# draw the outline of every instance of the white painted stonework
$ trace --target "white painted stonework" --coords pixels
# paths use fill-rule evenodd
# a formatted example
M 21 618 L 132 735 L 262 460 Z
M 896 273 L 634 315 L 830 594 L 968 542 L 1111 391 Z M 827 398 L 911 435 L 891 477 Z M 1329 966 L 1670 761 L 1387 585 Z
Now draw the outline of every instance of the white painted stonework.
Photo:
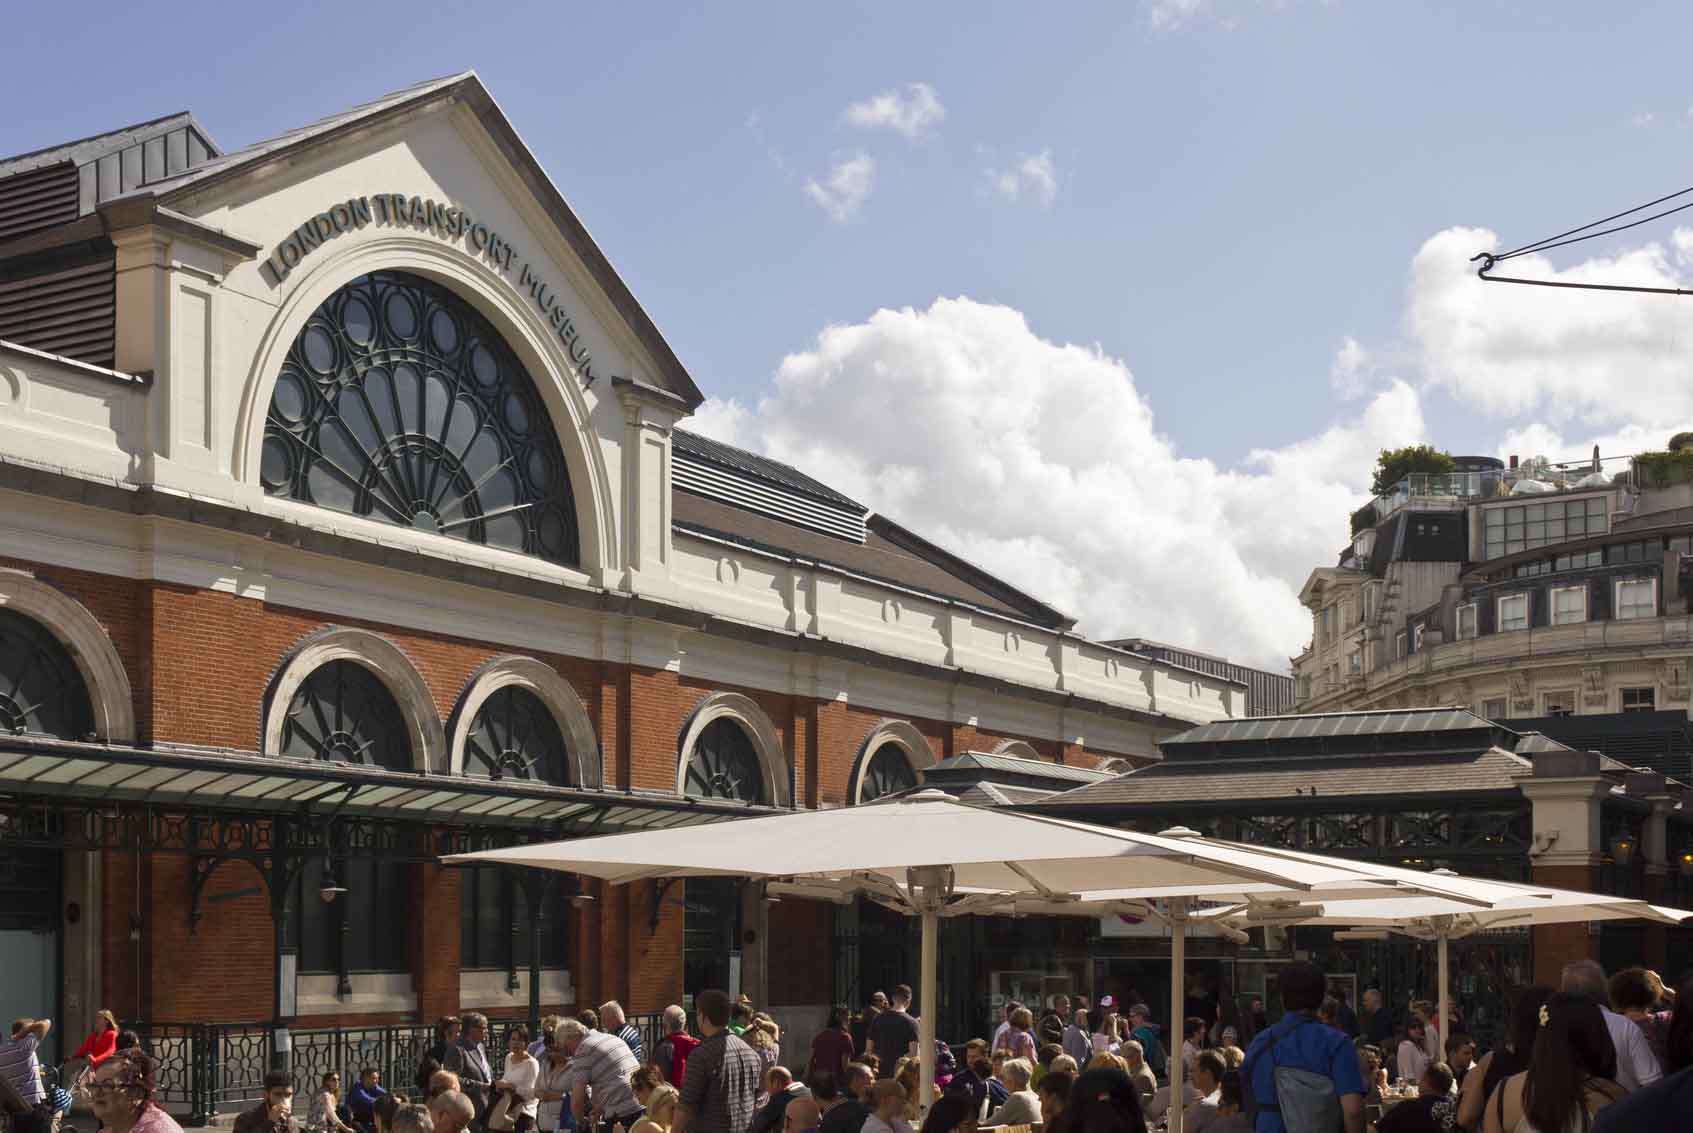
M 631 595 L 698 616 L 658 620 L 584 601 L 564 602 L 413 572 L 305 551 L 290 540 L 0 489 L 0 546 L 18 559 L 218 590 L 300 609 L 534 650 L 668 668 L 719 684 L 800 693 L 1135 756 L 1156 757 L 1155 739 L 1188 725 L 1244 713 L 1244 688 L 953 601 L 854 576 L 837 568 L 671 533 L 670 429 L 686 413 L 687 391 L 666 388 L 666 375 L 475 112 L 451 100 L 384 120 L 247 172 L 208 180 L 170 208 L 264 249 L 250 259 L 156 223 L 118 233 L 117 372 L 150 375 L 145 384 L 20 349 L 0 348 L 0 461 L 128 490 L 145 488 L 278 521 L 275 528 L 327 533 L 420 559 L 485 568 L 565 593 Z M 560 438 L 576 499 L 581 569 L 266 496 L 258 480 L 259 447 L 279 364 L 309 314 L 347 281 L 378 268 L 418 273 L 468 298 L 502 333 L 534 379 Z M 338 202 L 389 193 L 443 202 L 468 212 L 518 251 L 509 268 L 462 241 L 406 225 L 369 223 L 332 235 L 276 281 L 265 262 L 299 225 Z M 592 386 L 518 278 L 519 263 L 544 276 L 570 314 L 595 373 Z M 793 647 L 804 640 L 832 643 L 911 663 L 904 671 Z M 964 672 L 996 681 L 992 695 L 957 679 Z M 763 636 L 721 632 L 737 624 L 767 630 Z

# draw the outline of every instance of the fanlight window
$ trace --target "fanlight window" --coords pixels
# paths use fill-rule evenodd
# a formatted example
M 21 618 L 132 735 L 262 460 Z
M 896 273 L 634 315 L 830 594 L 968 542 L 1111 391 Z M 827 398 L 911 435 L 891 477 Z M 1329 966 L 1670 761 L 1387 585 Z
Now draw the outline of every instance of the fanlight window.
M 684 784 L 684 794 L 695 797 L 729 799 L 755 803 L 765 801 L 764 778 L 759 757 L 751 737 L 737 721 L 730 717 L 720 717 L 707 724 L 699 733 L 688 763 Z
M 357 278 L 333 294 L 306 322 L 281 365 L 267 419 L 260 474 L 266 492 L 330 509 L 574 565 L 579 558 L 578 537 L 568 473 L 553 425 L 530 377 L 488 321 L 455 294 L 418 276 L 382 271 Z
M 864 771 L 859 800 L 864 803 L 918 786 L 918 778 L 903 746 L 893 742 L 885 742 L 876 749 Z
M 92 702 L 86 685 L 68 650 L 39 622 L 10 610 L 0 609 L 0 732 L 15 734 L 32 733 L 67 739 L 82 739 L 94 732 Z
M 397 770 L 412 770 L 412 759 L 406 721 L 393 695 L 373 672 L 354 661 L 336 660 L 316 668 L 298 687 L 289 705 L 284 723 L 281 755 L 300 758 L 317 759 Z
M 570 765 L 565 742 L 555 718 L 540 698 L 525 688 L 508 686 L 493 692 L 480 706 L 465 739 L 464 768 L 468 774 L 496 779 L 509 778 L 536 780 L 562 786 L 571 785 Z

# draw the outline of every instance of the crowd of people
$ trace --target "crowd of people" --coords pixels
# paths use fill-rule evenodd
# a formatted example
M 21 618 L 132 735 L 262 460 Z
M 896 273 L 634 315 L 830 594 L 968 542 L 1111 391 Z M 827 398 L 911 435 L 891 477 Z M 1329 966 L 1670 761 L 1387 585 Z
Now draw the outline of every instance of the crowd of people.
M 295 1107 L 295 1080 L 279 1072 L 265 1077 L 263 1098 L 235 1119 L 235 1133 L 887 1133 L 962 1133 L 1035 1125 L 1057 1133 L 1137 1133 L 1157 1126 L 1178 1106 L 1193 1133 L 1300 1133 L 1304 1130 L 1392 1133 L 1611 1133 L 1628 1130 L 1693 1129 L 1693 983 L 1677 994 L 1652 972 L 1634 967 L 1609 977 L 1591 960 L 1567 965 L 1560 988 L 1530 987 L 1516 998 L 1507 1035 L 1487 1052 L 1427 1003 L 1413 1002 L 1400 1020 L 1369 989 L 1355 1015 L 1314 964 L 1294 963 L 1278 973 L 1283 1013 L 1272 1025 L 1257 1004 L 1238 1022 L 1192 1016 L 1164 1029 L 1141 1002 L 1122 1008 L 1108 994 L 1092 1005 L 1061 995 L 1039 1008 L 1007 1003 L 990 1038 L 935 1045 L 935 1102 L 919 1111 L 919 1031 L 908 986 L 874 994 L 861 1014 L 835 1007 L 820 1032 L 783 1062 L 781 1030 L 772 1017 L 717 990 L 696 997 L 693 1032 L 682 1006 L 667 1008 L 652 1047 L 615 1000 L 575 1017 L 548 1016 L 533 1037 L 522 1023 L 507 1029 L 504 1055 L 489 1052 L 490 1021 L 476 1012 L 441 1020 L 406 1096 L 383 1087 L 376 1067 L 364 1067 L 349 1090 L 333 1070 L 314 1083 L 305 1106 Z M 181 1133 L 157 1101 L 157 1064 L 106 1012 L 74 1057 L 88 1063 L 81 1083 L 100 1127 L 115 1133 Z M 20 1018 L 0 1046 L 0 1099 L 13 1114 L 14 1133 L 47 1133 L 68 1102 L 56 1098 L 36 1054 L 52 1023 Z M 1183 1065 L 1182 1097 L 1173 1098 L 1167 1072 L 1176 1058 Z

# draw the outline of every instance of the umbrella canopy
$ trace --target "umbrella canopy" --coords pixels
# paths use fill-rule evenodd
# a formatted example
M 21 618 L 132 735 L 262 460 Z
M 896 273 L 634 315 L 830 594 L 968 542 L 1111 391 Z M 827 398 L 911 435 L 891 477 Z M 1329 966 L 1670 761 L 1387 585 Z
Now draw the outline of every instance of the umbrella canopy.
M 1639 919 L 1673 926 L 1693 916 L 1693 912 L 1613 896 L 1461 877 L 1448 870 L 1437 870 L 1428 876 L 1468 888 L 1471 898 L 1486 900 L 1486 905 L 1464 904 L 1443 896 L 1403 894 L 1392 899 L 1360 898 L 1311 902 L 1282 899 L 1251 899 L 1237 906 L 1206 909 L 1197 916 L 1239 929 L 1255 924 L 1314 925 L 1355 928 L 1379 927 L 1400 934 L 1437 942 L 1438 1025 L 1444 1036 L 1450 1020 L 1449 941 L 1485 930 L 1616 919 Z M 1411 872 L 1388 866 L 1374 866 L 1373 871 L 1382 876 Z
M 1172 1025 L 1179 1025 L 1183 1012 L 1185 933 L 1191 901 L 1299 900 L 1303 901 L 1434 893 L 1466 908 L 1486 906 L 1457 879 L 1415 874 L 1384 876 L 1358 869 L 1353 863 L 1310 855 L 1282 855 L 1244 844 L 1212 841 L 1180 828 L 1154 835 L 1046 817 L 969 806 L 938 790 L 924 790 L 881 803 L 834 810 L 810 811 L 447 856 L 448 863 L 493 863 L 565 871 L 619 883 L 666 877 L 739 876 L 778 881 L 777 892 L 842 899 L 860 892 L 922 918 L 920 1042 L 922 1105 L 932 1098 L 938 920 L 950 906 L 976 913 L 1017 912 L 1019 904 L 1042 911 L 1091 915 L 1139 899 L 1163 898 L 1172 930 Z M 1180 1058 L 1171 1064 L 1171 1097 L 1182 1097 Z M 1172 1108 L 1172 1130 L 1181 1133 L 1180 1105 Z

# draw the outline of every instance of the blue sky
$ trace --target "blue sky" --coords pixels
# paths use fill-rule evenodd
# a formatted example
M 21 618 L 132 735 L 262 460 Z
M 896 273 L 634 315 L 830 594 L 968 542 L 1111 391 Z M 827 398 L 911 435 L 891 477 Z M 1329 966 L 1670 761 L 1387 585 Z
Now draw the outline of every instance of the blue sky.
M 9 14 L 0 152 L 20 152 L 187 107 L 228 148 L 270 135 L 423 78 L 475 67 L 707 392 L 732 404 L 702 425 L 812 466 L 1075 610 L 1098 632 L 1153 632 L 1271 662 L 1301 644 L 1291 591 L 1345 537 L 1331 513 L 1355 493 L 1375 444 L 1423 436 L 1455 451 L 1495 452 L 1511 437 L 1574 446 L 1640 429 L 1655 437 L 1693 408 L 1675 389 L 1683 316 L 1654 308 L 1494 301 L 1446 269 L 1484 228 L 1523 242 L 1692 182 L 1693 92 L 1684 78 L 1693 25 L 1684 5 L 1270 0 L 1151 0 L 1110 4 L 660 5 L 129 5 L 79 13 L 33 4 Z M 1199 596 L 1139 585 L 1102 600 L 1121 546 L 1096 532 L 1028 534 L 1016 515 L 953 523 L 957 501 L 937 486 L 973 471 L 911 454 L 969 445 L 913 434 L 903 464 L 847 438 L 831 448 L 800 436 L 807 424 L 825 433 L 838 408 L 793 392 L 822 373 L 881 372 L 863 341 L 827 349 L 818 335 L 828 326 L 874 328 L 875 311 L 912 307 L 918 336 L 945 322 L 967 353 L 1001 331 L 938 316 L 936 299 L 1019 313 L 1035 340 L 1099 348 L 1124 400 L 1076 401 L 1074 388 L 1051 389 L 1044 413 L 1082 419 L 1108 404 L 1145 421 L 1100 443 L 1152 446 L 1115 457 L 1205 476 L 1224 494 L 1214 526 L 1172 537 L 1169 551 L 1227 542 L 1233 559 L 1209 585 L 1240 588 L 1226 617 L 1173 616 L 1165 608 Z M 1680 278 L 1681 256 L 1667 223 L 1608 247 L 1559 252 L 1546 269 L 1576 270 L 1601 250 L 1644 259 L 1620 263 Z M 1244 528 L 1283 520 L 1242 503 L 1240 493 L 1294 493 L 1303 478 L 1324 486 L 1310 501 L 1324 522 L 1298 541 Z M 1650 398 L 1591 395 L 1631 381 L 1641 363 L 1663 377 Z M 1051 378 L 990 365 L 970 380 L 995 390 Z M 890 409 L 916 376 L 852 387 Z M 1094 499 L 1172 491 L 1127 475 Z M 967 386 L 908 410 L 945 416 Z M 1069 463 L 1054 482 L 1074 487 L 1098 472 Z M 1142 508 L 1124 539 L 1162 519 Z M 885 93 L 884 114 L 848 109 Z M 1008 463 L 989 476 L 1022 477 L 1031 468 Z M 1035 430 L 1028 443 L 1072 446 Z

